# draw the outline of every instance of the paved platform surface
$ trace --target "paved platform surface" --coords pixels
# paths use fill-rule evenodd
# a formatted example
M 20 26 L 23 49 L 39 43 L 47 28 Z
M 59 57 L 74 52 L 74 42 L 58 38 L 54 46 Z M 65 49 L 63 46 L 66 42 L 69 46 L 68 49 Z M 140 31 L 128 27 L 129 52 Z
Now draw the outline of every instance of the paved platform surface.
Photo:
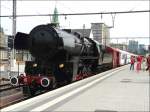
M 56 106 L 55 105 L 54 111 L 95 111 L 99 112 L 110 111 L 126 111 L 131 112 L 129 111 L 142 112 L 149 112 L 150 110 L 150 106 L 149 108 L 150 102 L 150 97 L 149 99 L 150 94 L 149 85 L 150 84 L 149 80 L 149 76 L 148 72 L 144 71 L 137 72 L 135 71 L 131 71 L 129 70 L 129 66 L 126 66 L 128 67 L 124 70 L 119 72 L 103 81 L 99 83 L 93 87 L 85 91 L 81 94 L 79 94 L 73 97 L 69 100 L 61 103 L 58 107 Z

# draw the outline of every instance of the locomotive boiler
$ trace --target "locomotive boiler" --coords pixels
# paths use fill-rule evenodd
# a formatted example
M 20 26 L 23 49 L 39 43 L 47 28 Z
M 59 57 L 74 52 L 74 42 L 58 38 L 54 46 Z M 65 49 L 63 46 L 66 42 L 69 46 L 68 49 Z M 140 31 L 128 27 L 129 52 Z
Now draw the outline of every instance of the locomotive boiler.
M 81 78 L 80 76 L 85 77 L 89 76 L 94 73 L 98 65 L 101 56 L 102 50 L 100 45 L 92 39 L 87 37 L 82 36 L 80 33 L 76 32 L 71 32 L 71 30 L 62 30 L 53 26 L 53 25 L 49 24 L 47 25 L 40 25 L 33 28 L 29 34 L 18 32 L 15 37 L 14 44 L 16 50 L 26 50 L 30 52 L 33 58 L 32 61 L 26 61 L 25 66 L 25 75 L 23 75 L 23 74 L 16 78 L 14 77 L 11 78 L 11 83 L 14 85 L 19 84 L 23 84 L 27 86 L 22 88 L 25 94 L 29 94 L 34 95 L 37 91 L 42 90 L 49 90 L 53 88 L 62 86 L 70 83 Z

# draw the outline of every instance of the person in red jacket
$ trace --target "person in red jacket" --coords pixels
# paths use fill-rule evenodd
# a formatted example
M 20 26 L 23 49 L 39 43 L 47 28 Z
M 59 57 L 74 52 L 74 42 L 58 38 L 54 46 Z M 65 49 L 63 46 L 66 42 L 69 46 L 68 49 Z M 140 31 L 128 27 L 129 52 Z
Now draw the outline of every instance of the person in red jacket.
M 137 56 L 137 68 L 136 66 L 137 71 L 141 70 L 142 57 L 143 56 L 138 55 L 140 56 Z
M 134 70 L 135 57 L 133 56 L 131 56 L 130 61 L 130 70 Z

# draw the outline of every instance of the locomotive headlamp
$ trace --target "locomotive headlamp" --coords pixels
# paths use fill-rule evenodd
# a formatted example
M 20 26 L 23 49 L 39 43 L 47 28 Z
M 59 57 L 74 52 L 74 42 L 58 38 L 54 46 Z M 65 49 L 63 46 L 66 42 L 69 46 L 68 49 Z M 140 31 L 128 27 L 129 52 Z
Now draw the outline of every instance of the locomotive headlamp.
M 59 68 L 63 68 L 64 66 L 64 64 L 59 64 Z
M 33 63 L 33 67 L 37 67 L 37 66 L 36 62 L 34 65 Z
M 18 78 L 16 77 L 11 77 L 10 80 L 11 85 L 16 86 L 18 83 Z

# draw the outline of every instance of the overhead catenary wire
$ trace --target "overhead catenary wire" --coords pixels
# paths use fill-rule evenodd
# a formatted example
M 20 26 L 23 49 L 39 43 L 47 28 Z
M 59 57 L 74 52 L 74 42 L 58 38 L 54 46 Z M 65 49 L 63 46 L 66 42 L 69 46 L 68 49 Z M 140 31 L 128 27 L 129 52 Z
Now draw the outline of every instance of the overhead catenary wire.
M 61 13 L 57 15 L 62 16 L 70 16 L 83 15 L 99 15 L 112 14 L 121 14 L 134 13 L 141 13 L 150 12 L 150 10 L 138 10 L 136 11 L 125 11 L 111 12 L 103 12 L 89 13 Z M 39 16 L 53 16 L 53 14 L 32 14 L 30 15 L 16 15 L 16 17 L 26 17 Z M 13 17 L 13 15 L 1 15 L 0 17 Z

